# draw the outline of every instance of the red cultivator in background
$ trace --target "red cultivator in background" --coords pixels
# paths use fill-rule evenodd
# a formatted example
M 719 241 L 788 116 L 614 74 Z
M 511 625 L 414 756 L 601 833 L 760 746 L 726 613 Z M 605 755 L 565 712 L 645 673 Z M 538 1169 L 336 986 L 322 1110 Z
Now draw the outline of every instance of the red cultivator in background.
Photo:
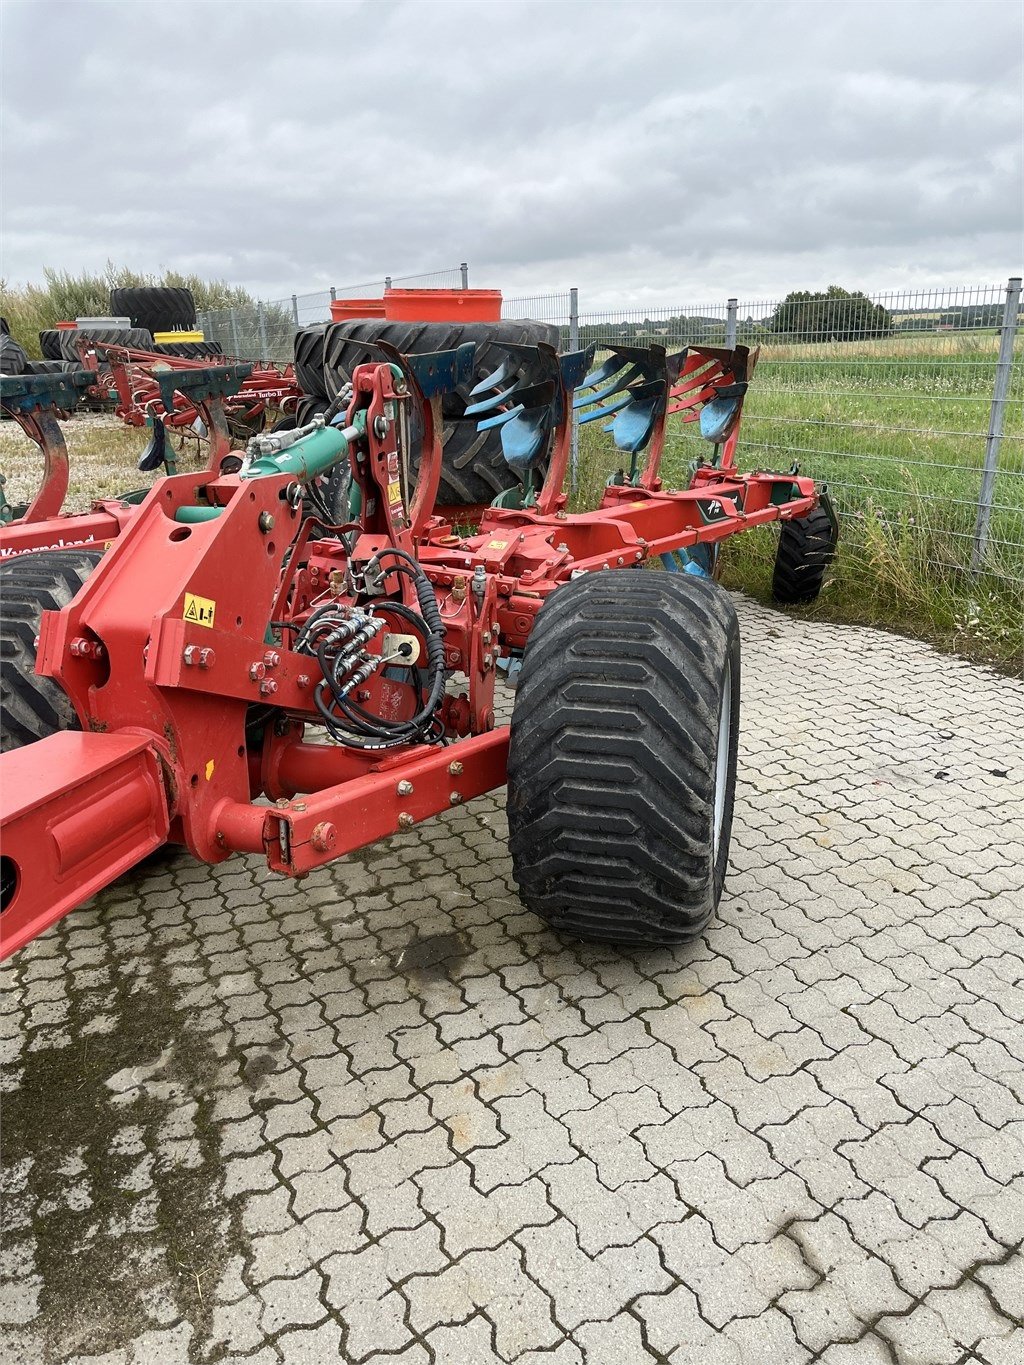
M 105 547 L 119 534 L 148 490 L 144 489 L 93 502 L 89 512 L 71 515 L 62 512 L 69 482 L 68 450 L 56 418 L 67 418 L 83 397 L 113 396 L 118 417 L 130 426 L 151 428 L 151 437 L 137 464 L 141 473 L 176 472 L 176 459 L 167 432 L 191 435 L 206 445 L 206 469 L 212 472 L 227 469 L 235 441 L 244 440 L 262 428 L 269 413 L 291 413 L 300 394 L 291 367 L 218 365 L 146 352 L 83 338 L 79 343 L 83 364 L 80 370 L 48 375 L 24 375 L 4 381 L 3 407 L 39 447 L 44 464 L 40 487 L 27 508 L 0 521 L 0 559 L 35 550 L 90 545 Z M 218 388 L 216 376 L 241 381 Z M 40 406 L 40 398 L 50 395 L 53 403 Z
M 819 582 L 835 542 L 813 482 L 794 473 L 738 473 L 733 456 L 751 359 L 745 348 L 667 355 L 660 347 L 618 349 L 590 376 L 590 353 L 559 357 L 550 348 L 509 347 L 506 361 L 475 389 L 471 415 L 501 429 L 506 458 L 523 480 L 522 506 L 488 509 L 476 534 L 464 536 L 432 514 L 440 472 L 440 398 L 471 374 L 472 346 L 406 360 L 393 351 L 355 369 L 345 411 L 335 422 L 253 439 L 237 472 L 206 471 L 159 480 L 106 555 L 31 555 L 3 564 L 5 658 L 24 667 L 4 673 L 6 751 L 0 758 L 0 932 L 8 954 L 170 839 L 212 863 L 238 852 L 262 853 L 273 871 L 297 876 L 507 782 L 513 868 L 524 903 L 564 932 L 642 943 L 683 941 L 701 932 L 722 894 L 732 815 L 739 703 L 739 640 L 732 600 L 707 577 L 710 552 L 727 536 L 774 520 L 802 528 L 808 583 Z M 563 489 L 574 397 L 583 421 L 602 419 L 628 461 L 594 512 L 569 515 Z M 669 411 L 697 420 L 711 445 L 685 492 L 666 492 L 658 472 Z M 245 383 L 240 368 L 196 374 L 189 400 L 210 413 Z M 317 480 L 340 473 L 351 482 L 352 520 L 335 521 L 317 508 Z M 495 725 L 494 694 L 499 664 L 523 660 L 511 727 Z M 423 438 L 415 489 L 409 480 L 411 415 Z M 638 572 L 655 555 L 686 573 Z M 532 476 L 547 461 L 539 490 Z
M 196 423 L 202 420 L 186 389 L 170 382 L 180 376 L 209 368 L 210 360 L 194 360 L 85 340 L 78 343 L 83 365 L 96 373 L 96 384 L 116 399 L 116 413 L 126 424 L 140 427 L 158 422 L 173 430 L 196 430 Z M 237 392 L 225 400 L 224 407 L 228 428 L 239 439 L 246 439 L 263 428 L 268 412 L 291 413 L 300 394 L 292 365 L 281 367 L 262 361 L 251 365 Z

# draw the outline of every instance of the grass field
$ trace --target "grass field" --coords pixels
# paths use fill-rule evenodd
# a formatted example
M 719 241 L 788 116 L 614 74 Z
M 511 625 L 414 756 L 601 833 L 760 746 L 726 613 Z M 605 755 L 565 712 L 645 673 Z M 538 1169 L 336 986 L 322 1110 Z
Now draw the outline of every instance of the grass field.
M 840 554 L 822 597 L 808 612 L 819 618 L 888 626 L 1024 676 L 1024 368 L 1017 356 L 996 485 L 988 571 L 979 577 L 968 572 L 998 339 L 993 335 L 948 334 L 826 346 L 776 346 L 763 353 L 746 401 L 741 466 L 787 468 L 796 460 L 802 471 L 828 484 L 843 518 Z M 147 433 L 123 427 L 114 417 L 80 416 L 64 424 L 72 463 L 68 508 L 82 510 L 95 497 L 116 495 L 145 481 L 134 469 Z M 725 582 L 769 598 L 775 536 L 768 530 L 731 538 L 722 559 Z M 0 422 L 0 462 L 12 503 L 31 496 L 39 479 L 39 455 L 14 422 Z M 618 461 L 608 439 L 593 425 L 581 430 L 578 507 L 594 506 Z M 668 487 L 686 486 L 691 462 L 711 449 L 693 431 L 671 420 L 662 474 Z
M 986 574 L 975 576 L 969 570 L 998 341 L 995 335 L 943 334 L 829 345 L 777 346 L 763 351 L 747 397 L 739 459 L 741 467 L 789 468 L 795 460 L 803 472 L 828 485 L 842 518 L 842 544 L 832 578 L 812 614 L 847 621 L 892 626 L 1015 672 L 1024 672 L 1024 373 L 1018 351 L 997 474 Z M 732 537 L 722 558 L 725 581 L 768 597 L 775 537 L 766 532 Z M 594 506 L 607 477 L 619 465 L 607 439 L 592 426 L 581 429 L 578 506 Z M 693 429 L 671 420 L 662 471 L 667 487 L 686 486 L 692 462 L 710 450 Z

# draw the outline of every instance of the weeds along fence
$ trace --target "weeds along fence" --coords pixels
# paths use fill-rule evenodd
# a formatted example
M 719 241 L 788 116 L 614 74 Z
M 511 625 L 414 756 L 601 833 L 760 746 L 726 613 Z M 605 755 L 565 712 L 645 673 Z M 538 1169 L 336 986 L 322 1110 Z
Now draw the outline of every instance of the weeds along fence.
M 882 535 L 925 573 L 981 575 L 1016 596 L 1024 594 L 1024 347 L 1020 319 L 1020 280 L 1007 284 L 808 299 L 742 301 L 733 299 L 656 309 L 581 311 L 578 291 L 504 299 L 503 317 L 550 321 L 560 327 L 563 348 L 658 343 L 673 351 L 689 345 L 749 345 L 760 353 L 745 405 L 740 461 L 746 467 L 786 468 L 793 465 L 827 485 L 845 526 L 847 548 L 863 547 L 867 531 Z M 468 268 L 464 267 L 295 296 L 249 309 L 202 316 L 205 333 L 239 356 L 290 359 L 295 327 L 329 319 L 332 298 L 377 297 L 389 286 L 467 288 Z M 574 442 L 573 479 L 576 505 L 593 505 L 616 465 L 604 439 L 587 426 Z M 671 423 L 662 472 L 667 486 L 685 486 L 693 462 L 709 449 L 692 430 Z

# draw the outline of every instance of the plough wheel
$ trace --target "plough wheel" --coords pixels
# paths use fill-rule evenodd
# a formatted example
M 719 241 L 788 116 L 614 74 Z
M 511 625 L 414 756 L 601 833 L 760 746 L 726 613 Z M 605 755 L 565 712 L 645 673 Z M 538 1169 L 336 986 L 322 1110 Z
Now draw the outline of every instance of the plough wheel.
M 27 553 L 0 563 L 0 750 L 5 752 L 62 730 L 81 728 L 72 704 L 56 680 L 34 673 L 38 637 L 42 612 L 47 609 L 59 609 L 71 602 L 101 558 L 101 551 L 70 549 Z
M 819 596 L 828 567 L 835 557 L 838 536 L 833 519 L 824 507 L 818 506 L 806 516 L 783 523 L 774 566 L 772 593 L 775 600 L 782 604 L 808 604 Z
M 559 931 L 577 937 L 643 945 L 676 945 L 700 936 L 719 903 L 727 864 L 734 800 L 739 711 L 740 659 L 738 624 L 729 596 L 715 584 L 689 576 L 609 570 L 577 577 L 554 592 L 541 610 L 526 649 L 512 718 L 508 778 L 508 812 L 513 872 L 524 904 Z

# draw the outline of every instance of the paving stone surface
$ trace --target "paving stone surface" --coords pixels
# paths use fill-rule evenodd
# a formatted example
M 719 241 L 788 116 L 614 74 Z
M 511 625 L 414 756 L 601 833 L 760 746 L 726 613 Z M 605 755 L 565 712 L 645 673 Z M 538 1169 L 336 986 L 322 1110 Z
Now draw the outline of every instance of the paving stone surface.
M 5 968 L 2 1000 L 4 1208 L 0 1356 L 7 1365 L 172 1365 L 176 1362 L 587 1365 L 799 1365 L 1022 1365 L 1024 1348 L 1024 688 L 896 636 L 803 622 L 739 600 L 745 648 L 741 770 L 730 874 L 719 916 L 695 947 L 647 953 L 561 941 L 521 906 L 510 876 L 502 793 L 485 797 L 296 884 L 272 878 L 255 858 L 206 869 L 179 853 L 135 873 L 34 943 Z

